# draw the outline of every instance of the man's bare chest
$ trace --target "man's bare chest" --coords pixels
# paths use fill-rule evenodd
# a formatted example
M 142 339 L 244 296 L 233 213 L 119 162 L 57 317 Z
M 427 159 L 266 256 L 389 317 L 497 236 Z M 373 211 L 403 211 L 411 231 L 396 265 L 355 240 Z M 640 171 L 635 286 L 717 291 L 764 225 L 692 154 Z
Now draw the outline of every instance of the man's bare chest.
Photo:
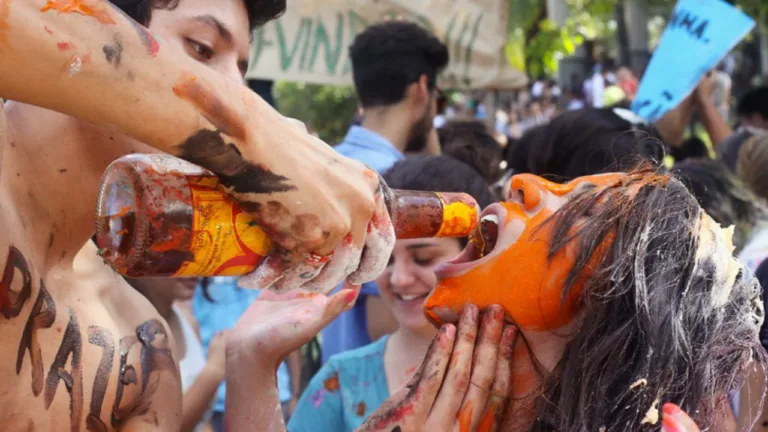
M 145 415 L 158 425 L 167 404 L 157 402 L 158 397 L 175 396 L 180 399 L 178 371 L 171 349 L 171 343 L 167 329 L 151 307 L 133 292 L 110 299 L 101 298 L 81 284 L 102 283 L 98 277 L 91 279 L 70 274 L 63 277 L 37 277 L 28 258 L 16 247 L 9 246 L 5 257 L 0 253 L 0 339 L 3 346 L 0 359 L 0 418 L 14 417 L 33 426 L 33 430 L 109 431 L 119 429 L 130 421 Z

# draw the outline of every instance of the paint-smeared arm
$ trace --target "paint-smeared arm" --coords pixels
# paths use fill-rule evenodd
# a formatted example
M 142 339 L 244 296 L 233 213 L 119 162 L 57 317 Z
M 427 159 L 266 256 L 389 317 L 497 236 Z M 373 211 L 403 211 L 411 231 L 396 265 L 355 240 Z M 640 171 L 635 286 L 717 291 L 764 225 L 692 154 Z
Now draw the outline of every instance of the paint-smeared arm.
M 381 194 L 379 177 L 360 163 L 344 157 L 285 118 L 239 82 L 227 78 L 158 41 L 149 32 L 103 0 L 0 0 L 0 96 L 56 110 L 97 124 L 110 125 L 129 136 L 215 172 L 227 189 L 276 242 L 275 251 L 254 274 L 240 280 L 251 287 L 287 289 L 303 286 L 327 293 L 345 278 L 356 284 L 374 279 L 385 268 L 395 237 Z

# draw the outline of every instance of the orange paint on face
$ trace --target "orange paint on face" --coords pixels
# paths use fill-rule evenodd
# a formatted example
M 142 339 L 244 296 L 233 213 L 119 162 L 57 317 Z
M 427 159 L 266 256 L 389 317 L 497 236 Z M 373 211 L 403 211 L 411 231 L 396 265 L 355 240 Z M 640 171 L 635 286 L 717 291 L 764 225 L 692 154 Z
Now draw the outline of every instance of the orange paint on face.
M 472 403 L 470 402 L 465 406 L 461 409 L 458 415 L 459 428 L 459 432 L 471 432 L 471 421 L 472 417 L 473 409 Z
M 502 230 L 522 233 L 513 244 L 487 261 L 457 276 L 443 279 L 425 302 L 425 311 L 433 322 L 442 322 L 432 309 L 447 308 L 459 315 L 465 304 L 476 304 L 481 310 L 493 304 L 501 305 L 507 316 L 511 317 L 521 329 L 539 331 L 552 330 L 563 326 L 575 318 L 584 282 L 590 274 L 584 274 L 571 290 L 567 298 L 563 299 L 563 287 L 578 254 L 575 242 L 571 242 L 549 259 L 550 241 L 554 226 L 543 223 L 558 210 L 580 184 L 589 183 L 600 189 L 614 185 L 623 178 L 623 173 L 584 177 L 564 185 L 559 185 L 532 175 L 521 175 L 513 177 L 511 181 L 510 197 L 519 202 L 502 202 L 507 214 Z M 598 265 L 611 242 L 607 237 L 586 267 L 593 268 Z
M 334 392 L 339 390 L 340 388 L 340 383 L 338 377 L 338 375 L 334 375 L 324 381 L 324 387 L 327 391 Z
M 103 24 L 116 24 L 111 16 L 105 2 L 101 1 L 75 0 L 48 0 L 46 5 L 41 8 L 41 12 L 45 12 L 49 10 L 55 10 L 61 13 L 76 13 L 94 18 L 99 22 Z
M 243 117 L 227 104 L 216 94 L 214 90 L 206 85 L 190 73 L 182 73 L 173 88 L 173 91 L 175 95 L 193 105 L 200 113 L 204 117 L 215 127 L 222 133 L 238 140 L 245 140 L 246 133 Z

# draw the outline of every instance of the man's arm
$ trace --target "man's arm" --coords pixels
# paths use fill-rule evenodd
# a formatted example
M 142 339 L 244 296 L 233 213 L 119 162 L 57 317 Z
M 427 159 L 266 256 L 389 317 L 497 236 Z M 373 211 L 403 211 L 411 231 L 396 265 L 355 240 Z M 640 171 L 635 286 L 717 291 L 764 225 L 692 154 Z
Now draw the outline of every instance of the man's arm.
M 383 269 L 394 241 L 391 223 L 377 223 L 366 230 L 375 212 L 377 220 L 389 220 L 383 200 L 375 196 L 380 183 L 377 176 L 361 164 L 338 155 L 331 148 L 290 123 L 239 82 L 233 81 L 157 42 L 149 32 L 103 0 L 60 0 L 52 3 L 44 0 L 1 0 L 0 21 L 0 96 L 56 110 L 98 124 L 110 125 L 129 136 L 213 171 L 236 199 L 270 233 L 278 246 L 275 253 L 243 283 L 263 287 L 276 283 L 277 288 L 288 289 L 303 285 L 326 293 L 347 276 L 353 284 L 371 280 Z M 373 249 L 363 257 L 363 246 Z M 324 259 L 332 254 L 338 258 Z

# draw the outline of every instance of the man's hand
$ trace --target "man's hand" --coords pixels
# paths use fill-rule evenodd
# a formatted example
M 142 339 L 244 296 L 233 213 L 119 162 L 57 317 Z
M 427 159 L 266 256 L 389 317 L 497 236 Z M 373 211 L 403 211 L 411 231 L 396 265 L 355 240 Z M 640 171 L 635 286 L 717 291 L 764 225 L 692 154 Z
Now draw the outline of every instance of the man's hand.
M 712 93 L 717 82 L 716 74 L 712 72 L 709 72 L 701 79 L 697 87 L 694 91 L 696 103 L 700 104 L 705 101 L 711 101 Z
M 500 307 L 494 306 L 484 313 L 478 336 L 478 309 L 474 306 L 467 306 L 458 325 L 458 334 L 455 326 L 451 324 L 443 326 L 430 347 L 420 370 L 405 389 L 394 395 L 370 416 L 358 431 L 363 432 L 400 430 L 404 432 L 417 431 L 492 431 L 497 428 L 502 418 L 511 389 L 511 366 L 513 349 L 517 338 L 516 327 L 503 325 L 503 314 Z
M 323 142 L 307 133 L 303 125 L 292 122 L 275 131 L 275 142 L 290 140 L 294 145 L 274 149 L 269 158 L 259 165 L 270 172 L 250 190 L 233 183 L 229 191 L 255 219 L 276 243 L 277 248 L 254 273 L 241 279 L 241 286 L 264 289 L 270 287 L 279 293 L 299 287 L 312 291 L 327 293 L 345 279 L 355 285 L 371 281 L 384 270 L 395 241 L 394 231 L 384 200 L 386 186 L 377 174 L 360 163 L 342 156 Z

